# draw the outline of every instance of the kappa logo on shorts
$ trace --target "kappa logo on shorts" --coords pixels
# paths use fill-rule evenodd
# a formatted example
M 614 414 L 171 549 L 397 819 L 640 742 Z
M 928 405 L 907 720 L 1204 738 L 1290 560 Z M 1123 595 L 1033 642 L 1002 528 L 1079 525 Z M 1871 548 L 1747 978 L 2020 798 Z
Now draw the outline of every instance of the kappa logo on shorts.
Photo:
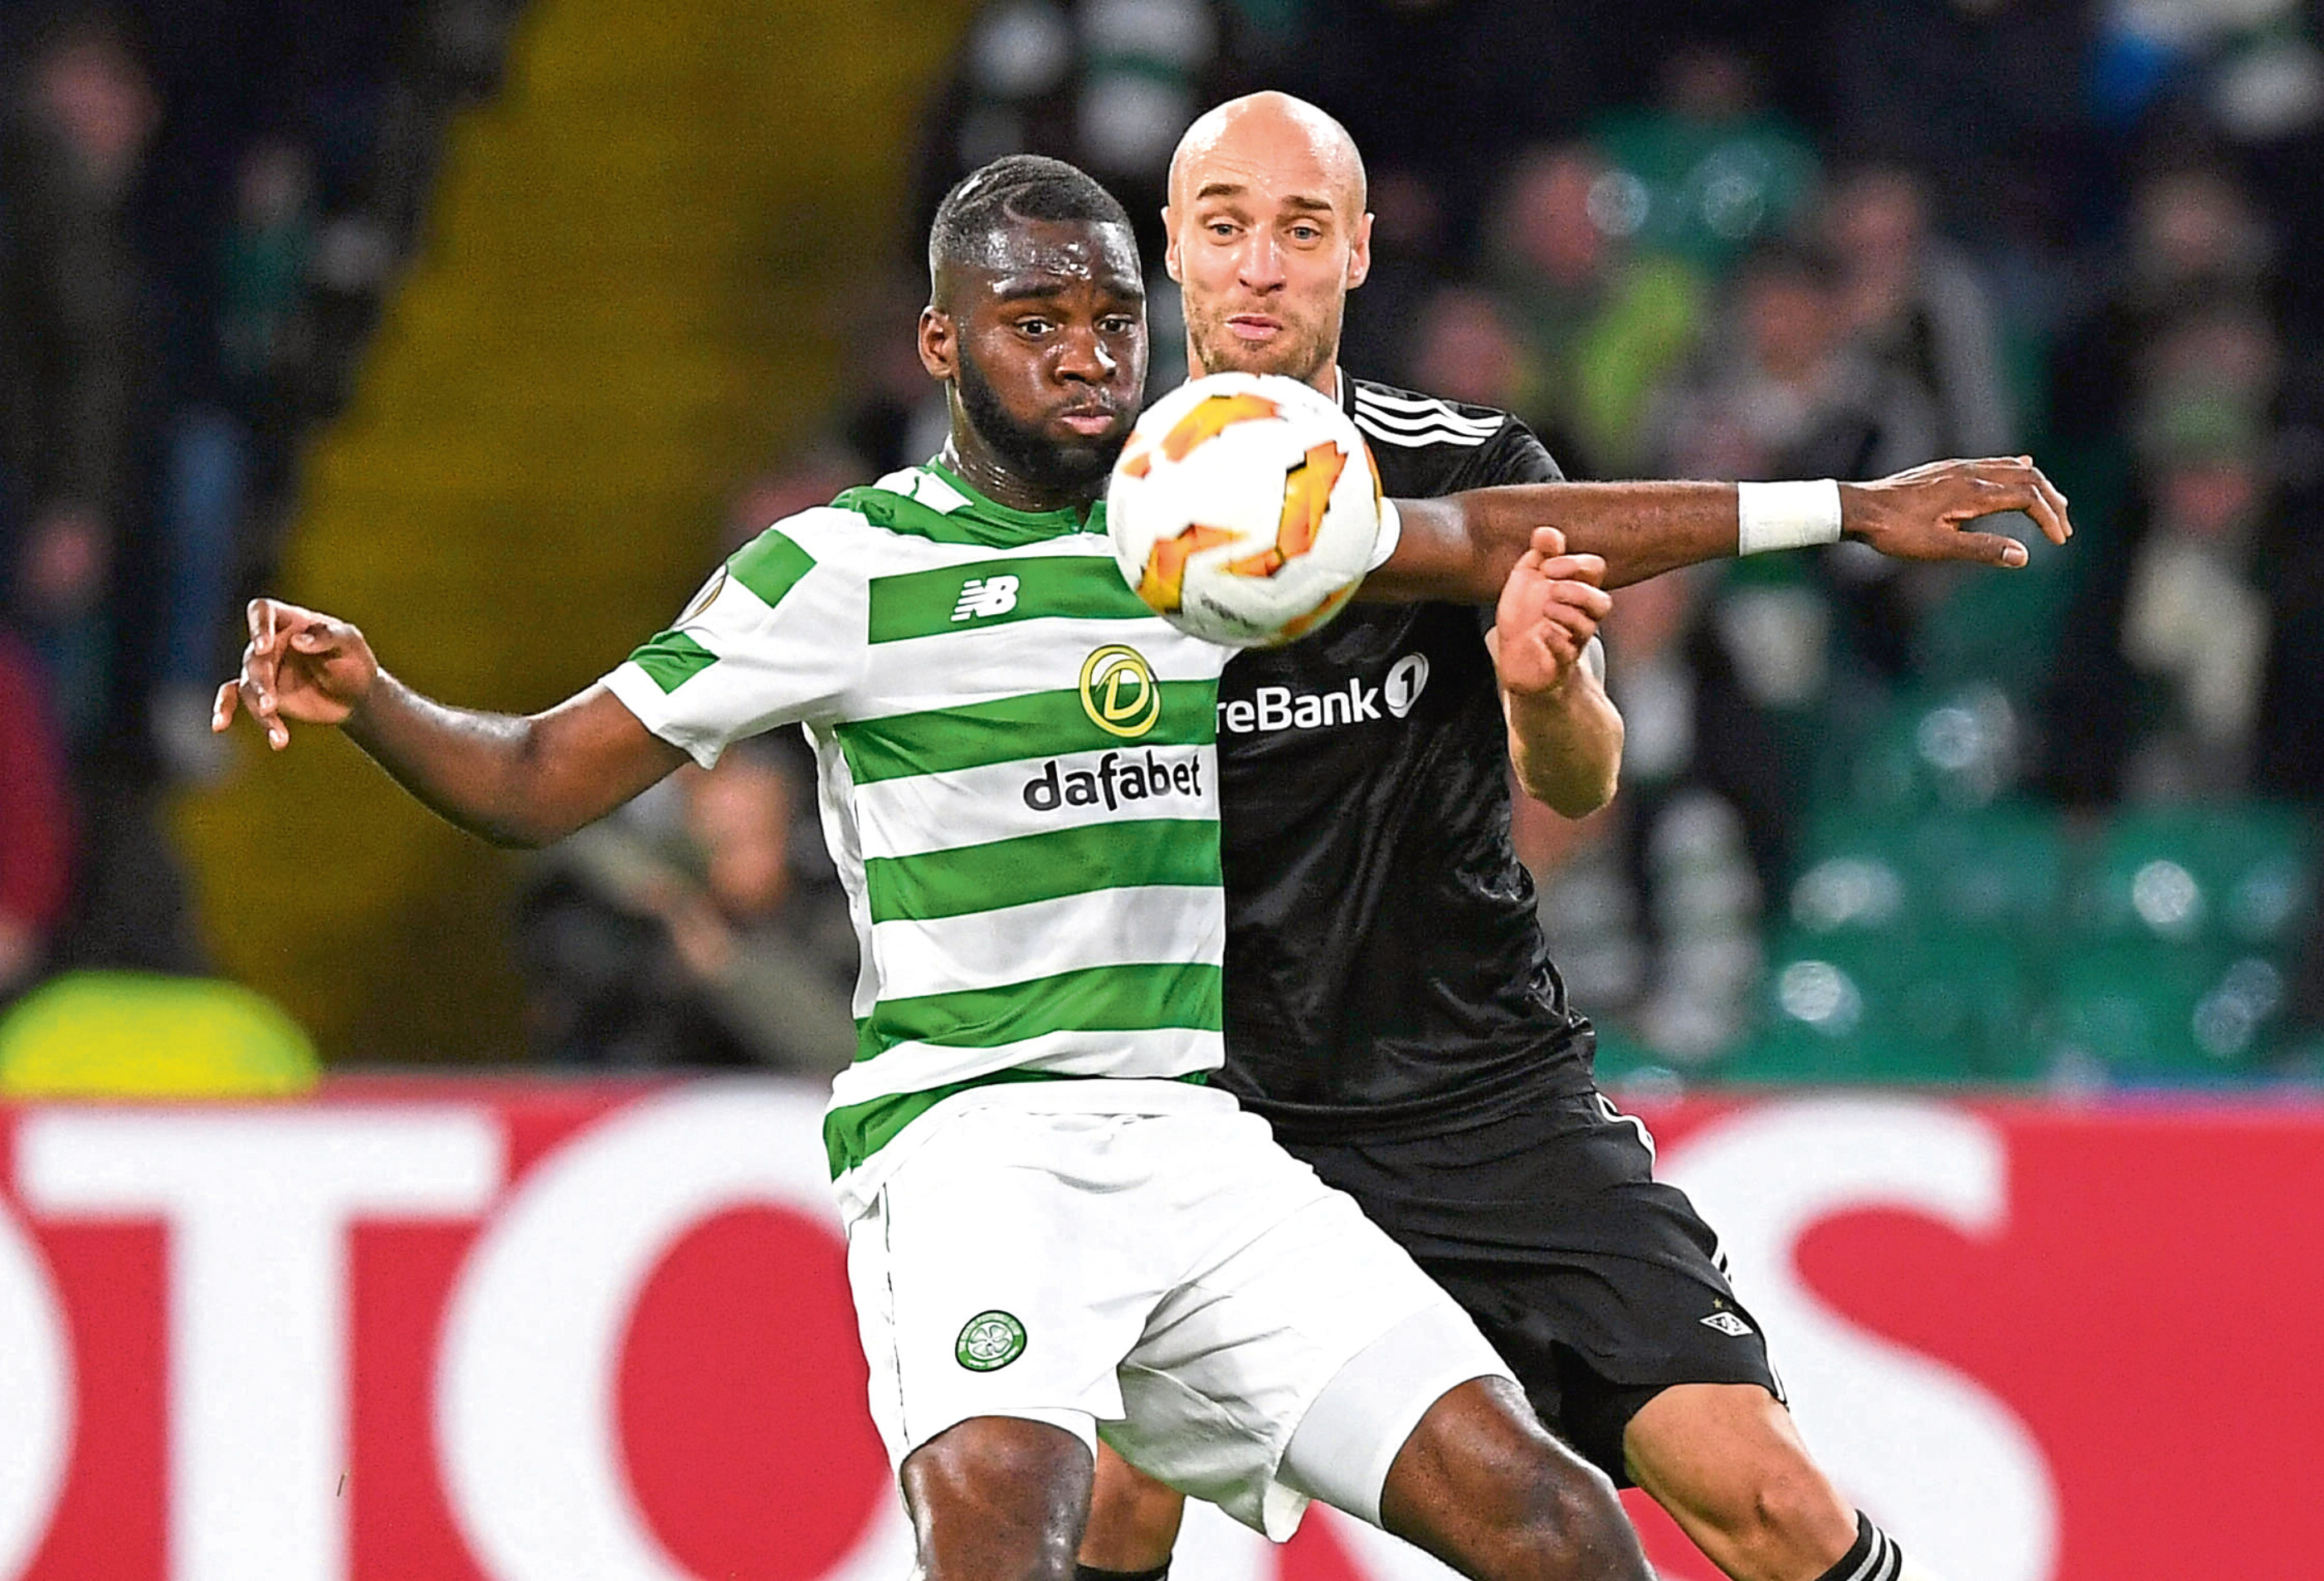
M 1699 1322 L 1731 1337 L 1741 1337 L 1754 1332 L 1750 1325 L 1734 1313 L 1722 1310 L 1702 1318 Z
M 955 1358 L 964 1368 L 979 1373 L 996 1371 L 1010 1364 L 1022 1354 L 1027 1345 L 1027 1332 L 1018 1318 L 1004 1311 L 994 1309 L 977 1314 L 966 1322 L 955 1343 Z

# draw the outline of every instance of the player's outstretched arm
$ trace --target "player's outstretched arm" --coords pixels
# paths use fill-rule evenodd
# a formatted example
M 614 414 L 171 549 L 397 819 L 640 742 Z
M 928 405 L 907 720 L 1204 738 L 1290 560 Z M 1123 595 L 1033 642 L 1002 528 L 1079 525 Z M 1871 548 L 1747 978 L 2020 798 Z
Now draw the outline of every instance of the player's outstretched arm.
M 1612 601 L 1597 584 L 1605 568 L 1594 555 L 1553 555 L 1536 546 L 1521 556 L 1504 584 L 1489 641 L 1501 687 L 1512 763 L 1523 790 L 1565 817 L 1579 818 L 1597 810 L 1611 800 L 1617 787 L 1625 730 L 1620 717 L 1584 655 Z
M 1378 601 L 1434 599 L 1483 604 L 1497 600 L 1507 577 L 1540 527 L 1556 527 L 1567 550 L 1597 555 L 1607 563 L 1606 588 L 1623 587 L 1680 567 L 1735 555 L 1744 550 L 1737 484 L 1702 482 L 1529 483 L 1469 491 L 1434 501 L 1397 501 L 1403 528 L 1397 552 L 1365 581 L 1364 596 Z M 2061 544 L 2071 535 L 2065 498 L 2026 457 L 1932 462 L 1873 482 L 1836 485 L 1837 522 L 1777 524 L 1771 548 L 1854 538 L 1895 559 L 2019 567 L 2027 561 L 2024 546 L 2003 534 L 1965 531 L 1965 523 L 1992 513 L 2023 510 L 2052 542 Z
M 338 726 L 401 785 L 446 819 L 499 846 L 546 845 L 607 813 L 685 763 L 685 753 L 655 736 L 601 684 L 543 713 L 523 717 L 450 708 L 415 692 L 382 670 L 362 633 L 350 624 L 273 599 L 258 599 L 248 606 L 250 635 L 238 677 L 219 688 L 211 725 L 216 732 L 228 728 L 238 707 L 248 713 L 278 752 L 290 744 L 292 723 Z

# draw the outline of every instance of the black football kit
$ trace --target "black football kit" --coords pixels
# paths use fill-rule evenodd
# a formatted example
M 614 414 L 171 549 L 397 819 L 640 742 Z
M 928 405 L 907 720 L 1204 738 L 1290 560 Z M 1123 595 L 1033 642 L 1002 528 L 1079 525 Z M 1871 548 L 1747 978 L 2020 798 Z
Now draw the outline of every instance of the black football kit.
M 1226 1065 L 1216 1079 L 1271 1123 L 1283 1144 L 1360 1202 L 1472 1317 L 1514 1370 L 1545 1421 L 1623 1484 L 1622 1433 L 1632 1415 L 1661 1389 L 1684 1382 L 1755 1382 L 1778 1390 L 1757 1324 L 1727 1285 L 1711 1234 L 1678 1190 L 1651 1179 L 1652 1142 L 1595 1089 L 1591 1025 L 1570 1006 L 1536 920 L 1535 887 L 1511 846 L 1505 722 L 1485 637 L 1491 612 L 1451 604 L 1356 605 L 1313 639 L 1235 657 L 1219 685 L 1218 735 L 1228 929 L 1224 972 Z M 1509 414 L 1342 378 L 1342 401 L 1370 442 L 1387 495 L 1411 499 L 1562 476 L 1540 440 Z

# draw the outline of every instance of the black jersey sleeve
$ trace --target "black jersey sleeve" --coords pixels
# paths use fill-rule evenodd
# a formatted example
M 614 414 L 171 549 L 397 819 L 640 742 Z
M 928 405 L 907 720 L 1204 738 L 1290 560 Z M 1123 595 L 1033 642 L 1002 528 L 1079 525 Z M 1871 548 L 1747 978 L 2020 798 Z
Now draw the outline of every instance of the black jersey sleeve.
M 1544 444 L 1527 426 L 1514 416 L 1508 416 L 1490 440 L 1472 453 L 1472 458 L 1461 467 L 1444 493 L 1455 493 L 1480 487 L 1566 481 L 1563 472 Z

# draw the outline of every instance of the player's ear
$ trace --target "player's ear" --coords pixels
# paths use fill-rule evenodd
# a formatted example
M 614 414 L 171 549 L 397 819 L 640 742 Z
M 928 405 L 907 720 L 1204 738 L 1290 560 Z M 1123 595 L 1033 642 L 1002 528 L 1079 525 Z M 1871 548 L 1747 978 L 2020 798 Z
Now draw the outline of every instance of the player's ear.
M 1360 216 L 1352 232 L 1344 284 L 1349 290 L 1361 285 L 1368 277 L 1370 261 L 1370 244 L 1374 216 L 1367 211 Z
M 1167 204 L 1161 211 L 1166 238 L 1165 265 L 1166 273 L 1172 281 L 1183 283 L 1180 259 L 1179 233 L 1175 216 L 1175 209 Z
M 957 326 L 949 313 L 932 305 L 922 310 L 918 327 L 918 347 L 921 362 L 931 377 L 939 380 L 949 380 L 956 371 L 957 349 Z

